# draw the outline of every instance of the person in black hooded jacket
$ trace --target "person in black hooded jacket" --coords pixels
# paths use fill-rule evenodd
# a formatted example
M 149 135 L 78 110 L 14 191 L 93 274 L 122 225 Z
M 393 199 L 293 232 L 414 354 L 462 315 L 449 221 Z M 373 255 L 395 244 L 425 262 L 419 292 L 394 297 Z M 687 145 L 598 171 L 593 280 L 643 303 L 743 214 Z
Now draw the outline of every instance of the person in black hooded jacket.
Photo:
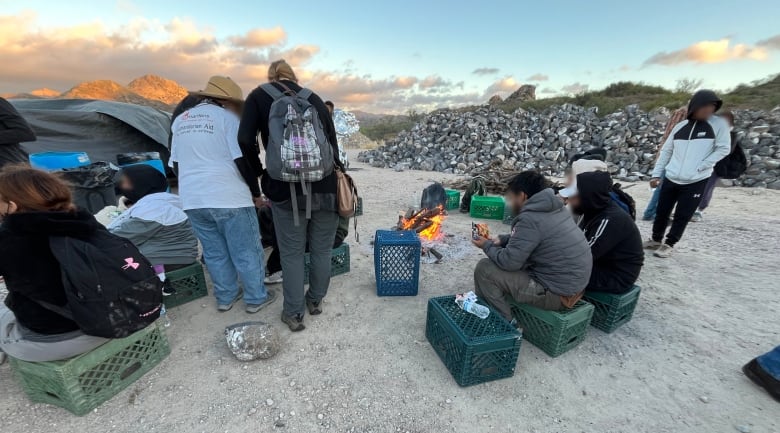
M 578 175 L 576 179 L 577 194 L 569 199 L 574 213 L 581 215 L 579 226 L 584 232 L 590 248 L 593 259 L 593 267 L 586 291 L 604 292 L 621 294 L 630 290 L 640 274 L 644 258 L 642 239 L 639 231 L 631 217 L 612 200 L 610 195 L 612 180 L 607 172 L 586 172 Z
M 4 168 L 0 176 L 0 215 L 2 219 L 0 226 L 0 276 L 4 277 L 8 293 L 4 305 L 0 305 L 0 359 L 6 354 L 18 359 L 35 362 L 65 359 L 87 352 L 107 341 L 103 338 L 85 335 L 74 322 L 42 306 L 39 301 L 61 307 L 66 305 L 67 301 L 59 263 L 49 248 L 49 237 L 56 236 L 86 238 L 101 230 L 106 231 L 90 213 L 75 208 L 69 187 L 52 174 L 26 167 L 12 167 Z

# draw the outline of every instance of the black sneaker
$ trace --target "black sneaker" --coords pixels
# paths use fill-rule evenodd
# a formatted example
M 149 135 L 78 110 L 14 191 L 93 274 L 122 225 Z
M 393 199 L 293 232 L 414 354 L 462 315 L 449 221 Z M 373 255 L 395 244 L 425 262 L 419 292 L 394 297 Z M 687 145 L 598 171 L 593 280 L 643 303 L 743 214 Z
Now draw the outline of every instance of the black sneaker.
M 289 316 L 282 312 L 281 318 L 282 322 L 288 325 L 289 329 L 293 332 L 297 332 L 305 330 L 304 319 L 304 315 L 301 313 L 294 316 Z
M 170 296 L 176 294 L 176 290 L 173 286 L 170 280 L 166 280 L 163 284 L 162 292 L 163 296 Z
M 757 359 L 754 359 L 741 368 L 746 376 L 757 385 L 763 388 L 776 400 L 780 403 L 780 380 L 777 380 L 764 370 L 758 363 Z

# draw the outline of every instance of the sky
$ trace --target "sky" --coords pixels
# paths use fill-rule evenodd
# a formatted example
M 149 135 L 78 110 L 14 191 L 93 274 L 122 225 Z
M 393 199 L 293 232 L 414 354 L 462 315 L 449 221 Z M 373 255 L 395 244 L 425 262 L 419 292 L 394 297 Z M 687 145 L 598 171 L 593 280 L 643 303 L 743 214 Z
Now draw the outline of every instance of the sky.
M 109 79 L 125 84 L 141 75 L 154 74 L 172 79 L 193 90 L 203 88 L 210 75 L 227 75 L 237 81 L 247 93 L 266 80 L 268 63 L 282 57 L 292 64 L 302 83 L 341 107 L 376 112 L 425 111 L 443 106 L 483 103 L 496 93 L 504 97 L 523 84 L 536 84 L 538 98 L 600 89 L 615 81 L 637 81 L 674 88 L 679 78 L 703 79 L 703 86 L 721 91 L 780 73 L 780 0 L 702 1 L 548 0 L 544 1 L 486 0 L 479 2 L 455 0 L 298 1 L 294 2 L 245 1 L 75 0 L 68 1 L 0 0 L 0 93 L 24 92 L 43 87 L 64 91 L 84 80 Z

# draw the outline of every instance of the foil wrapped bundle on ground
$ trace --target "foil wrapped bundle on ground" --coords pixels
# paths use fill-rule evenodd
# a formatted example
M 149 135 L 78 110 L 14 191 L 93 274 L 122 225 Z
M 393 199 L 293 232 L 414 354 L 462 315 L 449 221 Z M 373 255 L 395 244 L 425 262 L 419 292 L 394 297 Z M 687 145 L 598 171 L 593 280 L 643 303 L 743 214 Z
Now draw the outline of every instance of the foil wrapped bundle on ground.
M 225 334 L 228 347 L 238 360 L 243 361 L 252 361 L 258 359 L 267 359 L 272 357 L 278 353 L 281 347 L 281 341 L 276 329 L 267 323 L 259 322 L 244 322 L 228 326 L 225 330 Z

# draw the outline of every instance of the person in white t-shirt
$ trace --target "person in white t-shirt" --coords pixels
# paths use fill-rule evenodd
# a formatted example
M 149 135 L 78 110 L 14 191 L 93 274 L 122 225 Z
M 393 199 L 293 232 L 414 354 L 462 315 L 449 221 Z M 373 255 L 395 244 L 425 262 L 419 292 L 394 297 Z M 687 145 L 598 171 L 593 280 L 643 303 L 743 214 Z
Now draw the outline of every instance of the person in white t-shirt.
M 276 299 L 276 292 L 265 289 L 264 259 L 255 207 L 262 202 L 258 179 L 240 148 L 237 137 L 243 94 L 239 86 L 228 77 L 215 76 L 210 78 L 205 90 L 191 93 L 203 98 L 199 104 L 185 111 L 174 120 L 170 164 L 178 174 L 180 195 L 184 209 L 202 245 L 205 261 L 213 282 L 219 311 L 228 311 L 243 296 L 247 313 L 256 313 Z M 244 288 L 243 294 L 238 285 L 239 276 Z

